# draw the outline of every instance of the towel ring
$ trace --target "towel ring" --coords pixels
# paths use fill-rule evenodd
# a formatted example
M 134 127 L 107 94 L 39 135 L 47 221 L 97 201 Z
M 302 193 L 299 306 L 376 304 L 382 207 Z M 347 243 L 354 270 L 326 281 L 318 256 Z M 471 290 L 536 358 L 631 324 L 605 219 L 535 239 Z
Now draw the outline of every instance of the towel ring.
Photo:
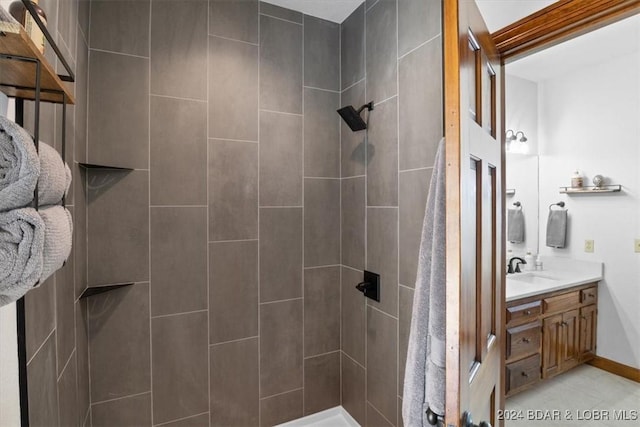
M 565 203 L 564 201 L 559 201 L 561 202 L 554 203 L 549 206 L 549 210 L 552 210 L 553 206 L 557 206 L 564 209 Z

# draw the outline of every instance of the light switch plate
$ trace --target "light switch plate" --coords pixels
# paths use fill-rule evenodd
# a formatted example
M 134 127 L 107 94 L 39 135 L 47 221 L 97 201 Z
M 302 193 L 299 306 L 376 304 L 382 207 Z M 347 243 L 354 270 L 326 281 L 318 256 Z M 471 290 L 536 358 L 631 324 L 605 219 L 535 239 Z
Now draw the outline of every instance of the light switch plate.
M 585 252 L 588 253 L 593 253 L 594 251 L 594 240 L 585 240 L 584 249 Z
M 636 253 L 640 253 L 640 239 L 635 239 L 634 244 L 634 250 Z

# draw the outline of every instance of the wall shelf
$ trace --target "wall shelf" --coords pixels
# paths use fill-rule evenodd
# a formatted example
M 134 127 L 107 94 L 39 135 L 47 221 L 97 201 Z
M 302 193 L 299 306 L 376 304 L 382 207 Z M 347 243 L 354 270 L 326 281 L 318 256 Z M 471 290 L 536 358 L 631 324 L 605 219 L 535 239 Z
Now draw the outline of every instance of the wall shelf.
M 78 162 L 78 165 L 83 168 L 87 169 L 108 170 L 128 171 L 132 171 L 135 169 L 131 168 L 114 166 L 106 165 L 94 164 L 88 163 Z
M 20 24 L 0 20 L 0 90 L 10 97 L 32 100 L 36 100 L 36 74 L 35 70 L 37 62 L 41 64 L 40 101 L 63 103 L 66 99 L 66 104 L 75 104 L 75 99 L 70 89 L 66 86 L 48 61 L 40 52 Z
M 87 287 L 80 296 L 80 300 L 81 299 L 85 298 L 104 293 L 110 291 L 133 285 L 135 283 L 131 282 L 129 283 L 124 283 L 104 285 Z
M 620 185 L 605 185 L 598 187 L 592 186 L 588 186 L 580 188 L 564 187 L 560 187 L 560 194 L 598 194 L 606 193 L 621 192 L 622 186 Z

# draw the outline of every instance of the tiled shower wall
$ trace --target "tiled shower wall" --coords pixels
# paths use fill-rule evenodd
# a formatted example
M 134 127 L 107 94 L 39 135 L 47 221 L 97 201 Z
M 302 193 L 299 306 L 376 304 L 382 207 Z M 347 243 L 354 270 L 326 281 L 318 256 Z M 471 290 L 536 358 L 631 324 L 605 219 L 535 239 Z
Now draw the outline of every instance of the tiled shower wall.
M 255 1 L 158 0 L 114 1 L 92 0 L 90 13 L 88 163 L 128 167 L 134 170 L 90 172 L 87 180 L 89 286 L 129 282 L 136 284 L 89 298 L 89 340 L 92 422 L 94 426 L 147 425 L 269 426 L 341 403 L 340 302 L 341 247 L 340 238 L 340 124 L 336 111 L 340 101 L 340 25 Z
M 342 211 L 342 404 L 361 425 L 374 426 L 402 425 L 401 409 L 404 368 L 417 266 L 418 251 L 427 193 L 437 145 L 443 134 L 441 0 L 368 0 L 341 24 L 341 104 L 359 106 L 372 100 L 377 105 L 369 115 L 368 142 L 364 132 L 352 133 L 346 125 L 341 125 L 342 148 L 341 161 Z M 361 280 L 364 268 L 381 274 L 381 303 L 365 300 L 352 287 Z
M 89 381 L 86 324 L 86 300 L 78 299 L 86 284 L 86 230 L 84 226 L 85 209 L 83 185 L 84 174 L 74 161 L 83 162 L 86 151 L 88 24 L 88 2 L 75 0 L 40 0 L 40 4 L 47 15 L 47 27 L 76 76 L 76 82 L 70 85 L 76 99 L 76 105 L 67 107 L 66 140 L 66 160 L 72 169 L 73 185 L 67 197 L 66 204 L 74 219 L 74 248 L 65 266 L 37 288 L 28 293 L 25 298 L 26 346 L 30 426 L 83 426 L 89 424 Z M 44 103 L 41 106 L 40 129 L 40 140 L 54 146 L 60 151 L 62 146 L 62 107 Z M 47 46 L 44 54 L 60 75 L 67 73 L 51 48 Z M 25 128 L 33 134 L 33 103 L 25 102 Z

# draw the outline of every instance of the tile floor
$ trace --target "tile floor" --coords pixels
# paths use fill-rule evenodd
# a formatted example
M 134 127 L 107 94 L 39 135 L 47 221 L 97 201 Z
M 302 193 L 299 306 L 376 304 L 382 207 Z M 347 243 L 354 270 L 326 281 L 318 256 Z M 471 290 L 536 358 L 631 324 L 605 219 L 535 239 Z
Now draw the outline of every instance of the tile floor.
M 609 427 L 640 426 L 640 384 L 588 365 L 582 365 L 572 370 L 507 399 L 505 411 L 505 427 L 540 426 L 548 427 L 563 426 L 590 426 Z

